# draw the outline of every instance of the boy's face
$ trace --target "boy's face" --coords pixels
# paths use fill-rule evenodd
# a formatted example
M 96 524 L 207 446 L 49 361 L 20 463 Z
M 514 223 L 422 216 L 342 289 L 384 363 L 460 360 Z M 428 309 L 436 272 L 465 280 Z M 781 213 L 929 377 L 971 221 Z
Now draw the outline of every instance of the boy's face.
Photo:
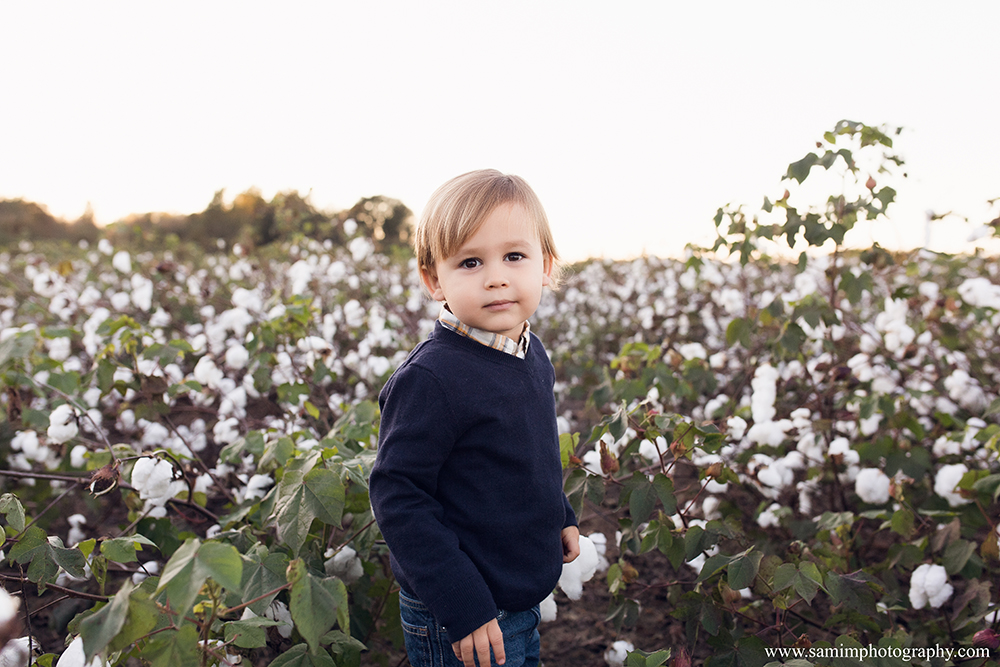
M 435 300 L 446 302 L 455 316 L 466 325 L 506 336 L 516 341 L 520 336 L 525 322 L 537 309 L 544 286 L 549 284 L 553 263 L 543 254 L 540 241 L 526 210 L 519 205 L 503 204 L 492 211 L 474 235 L 453 255 L 438 261 L 432 270 L 424 270 L 421 275 L 425 285 Z

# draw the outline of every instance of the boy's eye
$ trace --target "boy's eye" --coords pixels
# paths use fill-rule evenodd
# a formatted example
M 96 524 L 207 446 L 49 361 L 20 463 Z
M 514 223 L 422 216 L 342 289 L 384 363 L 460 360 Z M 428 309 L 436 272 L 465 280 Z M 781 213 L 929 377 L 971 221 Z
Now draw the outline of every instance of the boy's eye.
M 522 253 L 518 252 L 512 252 L 507 255 L 506 258 L 509 261 L 519 261 L 524 259 L 526 257 Z
M 459 264 L 460 268 L 471 269 L 478 267 L 481 263 L 480 259 L 473 258 L 469 258 L 464 260 Z

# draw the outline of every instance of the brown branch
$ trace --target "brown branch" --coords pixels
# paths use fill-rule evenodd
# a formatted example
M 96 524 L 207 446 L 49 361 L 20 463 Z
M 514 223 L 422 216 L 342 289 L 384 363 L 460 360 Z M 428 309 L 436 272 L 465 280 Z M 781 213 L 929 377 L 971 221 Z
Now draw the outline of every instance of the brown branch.
M 106 596 L 91 594 L 78 591 L 53 584 L 47 582 L 46 587 L 65 594 L 71 597 L 95 601 L 106 602 L 111 599 Z M 11 581 L 17 581 L 23 585 L 28 582 L 35 583 L 22 576 L 20 577 L 4 574 L 0 574 L 0 579 Z

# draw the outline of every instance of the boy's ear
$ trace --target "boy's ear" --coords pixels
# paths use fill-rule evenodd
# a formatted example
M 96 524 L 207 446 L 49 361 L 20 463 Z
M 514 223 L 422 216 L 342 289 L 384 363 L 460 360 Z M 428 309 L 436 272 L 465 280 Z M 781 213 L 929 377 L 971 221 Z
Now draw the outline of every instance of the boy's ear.
M 551 256 L 546 256 L 544 261 L 543 286 L 549 286 L 552 281 L 552 276 L 554 268 L 554 262 Z
M 420 276 L 423 284 L 432 298 L 437 301 L 444 301 L 445 297 L 436 272 L 433 268 L 422 267 L 420 270 Z

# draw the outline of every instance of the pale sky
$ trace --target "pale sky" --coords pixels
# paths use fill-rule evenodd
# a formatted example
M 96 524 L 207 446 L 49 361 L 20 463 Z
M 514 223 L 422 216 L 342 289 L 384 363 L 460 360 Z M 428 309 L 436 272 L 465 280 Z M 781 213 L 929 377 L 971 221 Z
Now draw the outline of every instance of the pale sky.
M 995 49 L 1000 3 L 923 1 L 731 2 L 357 2 L 65 2 L 0 3 L 0 198 L 23 198 L 43 204 L 56 216 L 75 220 L 91 203 L 98 223 L 108 223 L 135 212 L 201 212 L 220 188 L 230 197 L 255 186 L 268 198 L 280 191 L 296 189 L 321 210 L 348 208 L 363 196 L 390 195 L 419 213 L 430 193 L 446 179 L 472 169 L 490 167 L 525 176 L 543 200 L 564 258 L 678 254 L 686 242 L 712 243 L 714 211 L 729 201 L 759 208 L 764 196 L 781 196 L 780 176 L 842 118 L 906 128 L 895 144 L 909 171 L 890 224 L 859 227 L 856 243 L 910 248 L 924 244 L 925 210 L 954 211 L 977 224 L 951 219 L 933 225 L 930 248 L 950 252 L 972 251 L 969 231 L 998 214 L 985 201 L 1000 196 L 1000 59 Z

